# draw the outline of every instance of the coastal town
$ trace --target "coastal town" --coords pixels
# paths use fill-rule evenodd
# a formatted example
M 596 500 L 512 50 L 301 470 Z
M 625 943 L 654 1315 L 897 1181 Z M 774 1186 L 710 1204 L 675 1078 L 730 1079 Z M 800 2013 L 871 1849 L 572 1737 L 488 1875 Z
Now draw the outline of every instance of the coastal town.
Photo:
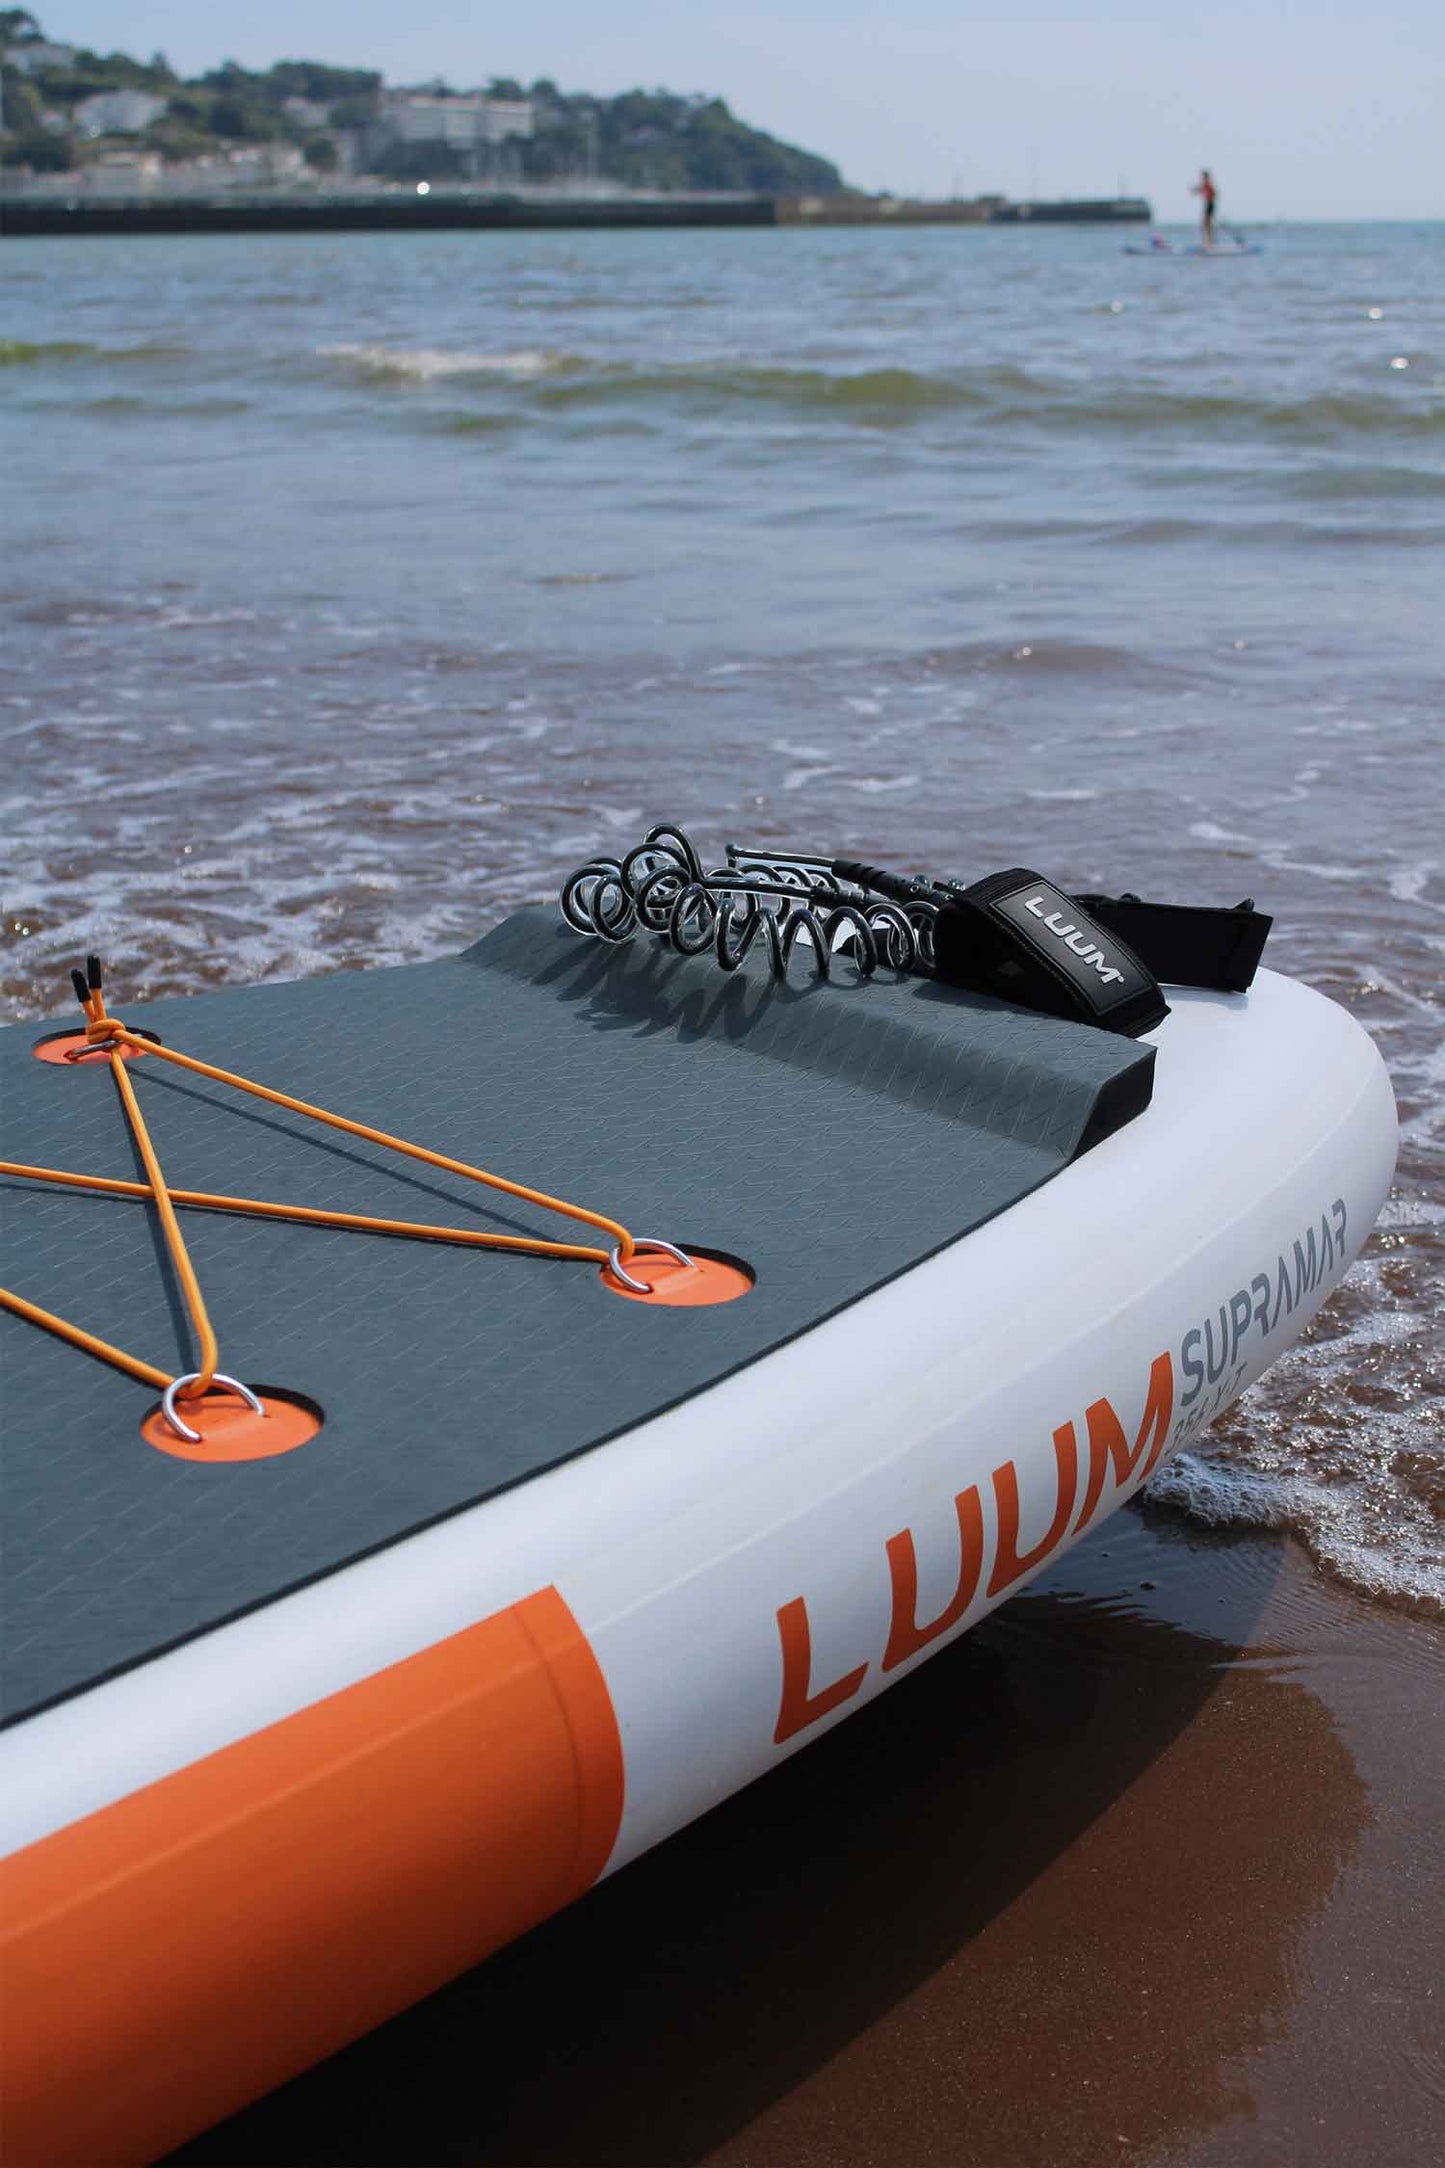
M 50 37 L 32 10 L 0 10 L 0 218 L 7 233 L 205 230 L 568 224 L 957 224 L 1145 221 L 1151 207 L 1137 197 L 1017 203 L 997 192 L 928 200 L 852 189 L 833 161 L 747 125 L 719 97 L 637 89 L 609 97 L 563 91 L 547 77 L 526 85 L 500 76 L 466 89 L 439 80 L 394 87 L 377 71 L 292 59 L 255 72 L 230 61 L 191 80 L 178 76 L 160 52 L 145 62 L 119 52 L 103 55 Z
M 477 87 L 457 89 L 439 80 L 398 88 L 374 71 L 292 59 L 255 72 L 230 61 L 194 79 L 181 79 L 159 52 L 145 62 L 122 53 L 102 55 L 50 38 L 32 11 L 0 9 L 0 156 L 8 183 L 35 190 L 190 193 L 273 187 L 321 189 L 351 182 L 566 189 L 591 193 L 642 190 L 831 195 L 844 192 L 845 181 L 831 161 L 750 128 L 715 97 L 638 90 L 610 98 L 565 93 L 548 79 L 527 86 L 495 76 Z

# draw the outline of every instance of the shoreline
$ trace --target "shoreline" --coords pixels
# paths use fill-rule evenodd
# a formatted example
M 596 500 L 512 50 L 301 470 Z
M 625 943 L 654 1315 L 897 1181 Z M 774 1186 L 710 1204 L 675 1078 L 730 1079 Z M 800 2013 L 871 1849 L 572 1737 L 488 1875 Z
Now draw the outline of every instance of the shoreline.
M 904 2168 L 1000 2168 L 1145 2159 L 1178 2168 L 1243 2168 L 1296 2158 L 1306 2135 L 1314 2161 L 1431 2159 L 1445 2133 L 1445 2022 L 1434 1972 L 1445 1850 L 1440 1841 L 1445 1636 L 1436 1625 L 1371 1606 L 1321 1579 L 1290 1538 L 1200 1530 L 1162 1508 L 1129 1508 L 1026 1593 L 850 1722 L 436 1997 L 172 2156 L 180 2164 L 462 2162 L 505 2168 Z
M 325 194 L 143 195 L 56 193 L 0 197 L 0 233 L 9 238 L 103 237 L 262 233 L 495 230 L 520 232 L 715 228 L 977 226 L 1038 224 L 1135 225 L 1148 223 L 1153 213 L 1142 199 L 1079 199 L 1013 205 L 1000 197 L 936 202 L 898 198 L 692 194 L 576 197 L 479 191 L 425 184 L 418 189 L 352 189 Z

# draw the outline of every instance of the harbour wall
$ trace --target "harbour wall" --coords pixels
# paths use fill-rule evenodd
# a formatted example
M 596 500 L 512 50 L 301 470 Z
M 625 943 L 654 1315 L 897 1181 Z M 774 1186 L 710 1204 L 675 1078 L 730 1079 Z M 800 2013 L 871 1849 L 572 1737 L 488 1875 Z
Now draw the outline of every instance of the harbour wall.
M 607 230 L 794 226 L 1147 222 L 1152 212 L 1143 198 L 1020 204 L 997 197 L 934 202 L 894 198 L 731 196 L 583 197 L 437 192 L 386 191 L 304 195 L 190 196 L 28 192 L 0 199 L 0 233 L 10 238 L 178 234 L 468 230 Z

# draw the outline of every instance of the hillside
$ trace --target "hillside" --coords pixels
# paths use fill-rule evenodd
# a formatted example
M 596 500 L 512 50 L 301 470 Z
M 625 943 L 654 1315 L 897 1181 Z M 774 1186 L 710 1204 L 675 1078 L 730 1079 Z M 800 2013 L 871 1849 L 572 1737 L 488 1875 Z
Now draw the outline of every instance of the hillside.
M 68 171 L 121 151 L 154 153 L 171 165 L 265 154 L 274 175 L 306 168 L 408 178 L 464 177 L 543 182 L 600 179 L 636 188 L 831 194 L 844 186 L 831 162 L 746 125 L 720 99 L 637 89 L 611 98 L 564 92 L 547 78 L 528 85 L 497 78 L 465 94 L 438 82 L 417 88 L 414 99 L 463 121 L 468 107 L 492 100 L 527 119 L 489 136 L 485 161 L 453 140 L 412 140 L 392 121 L 399 97 L 376 72 L 291 59 L 256 72 L 230 62 L 189 80 L 176 75 L 161 53 L 144 62 L 122 53 L 99 54 L 53 41 L 28 9 L 0 9 L 4 122 L 0 163 L 39 172 Z

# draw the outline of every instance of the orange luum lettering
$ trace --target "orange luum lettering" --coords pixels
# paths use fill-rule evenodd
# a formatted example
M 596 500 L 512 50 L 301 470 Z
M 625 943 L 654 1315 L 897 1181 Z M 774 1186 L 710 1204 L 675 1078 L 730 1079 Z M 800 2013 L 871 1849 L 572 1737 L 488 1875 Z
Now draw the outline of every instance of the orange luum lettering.
M 776 1614 L 782 1654 L 782 1688 L 780 1708 L 773 1740 L 779 1745 L 822 1718 L 857 1693 L 868 1670 L 866 1661 L 815 1694 L 810 1693 L 811 1665 L 811 1636 L 805 1599 L 799 1597 L 781 1607 Z
M 976 1486 L 971 1486 L 955 1498 L 960 1544 L 960 1567 L 957 1588 L 945 1608 L 932 1621 L 920 1626 L 916 1617 L 918 1589 L 917 1560 L 911 1532 L 906 1528 L 888 1540 L 887 1549 L 892 1591 L 890 1631 L 881 1669 L 887 1673 L 947 1632 L 965 1615 L 976 1593 L 981 1572 L 983 1552 L 983 1521 L 981 1500 Z
M 1017 1471 L 1012 1460 L 993 1470 L 992 1481 L 995 1497 L 998 1529 L 996 1554 L 987 1593 L 996 1597 L 1045 1560 L 1063 1539 L 1073 1510 L 1078 1481 L 1078 1448 L 1074 1425 L 1068 1422 L 1053 1431 L 1056 1466 L 1057 1503 L 1052 1521 L 1042 1540 L 1025 1554 L 1018 1551 L 1020 1506 Z
M 1090 1469 L 1084 1504 L 1076 1526 L 1079 1531 L 1088 1526 L 1101 1499 L 1108 1462 L 1112 1461 L 1116 1486 L 1122 1486 L 1134 1473 L 1143 1457 L 1141 1481 L 1148 1476 L 1160 1454 L 1172 1422 L 1174 1394 L 1171 1356 L 1167 1350 L 1156 1357 L 1152 1365 L 1144 1413 L 1132 1451 L 1127 1446 L 1123 1428 L 1110 1401 L 1104 1397 L 1089 1406 L 1086 1412 Z

